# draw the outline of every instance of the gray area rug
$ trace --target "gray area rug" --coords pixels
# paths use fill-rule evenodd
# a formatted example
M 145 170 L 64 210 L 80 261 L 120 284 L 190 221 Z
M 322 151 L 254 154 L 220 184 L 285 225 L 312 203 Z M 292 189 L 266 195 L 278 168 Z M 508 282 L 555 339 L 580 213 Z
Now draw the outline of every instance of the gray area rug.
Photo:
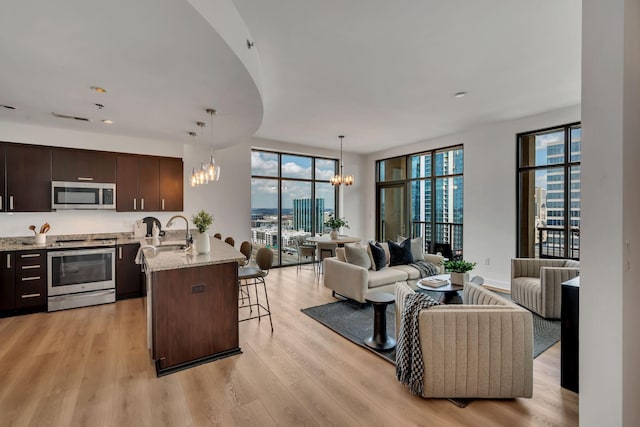
M 356 344 L 376 354 L 395 365 L 395 349 L 391 351 L 379 351 L 372 349 L 364 344 L 364 339 L 373 334 L 373 319 L 374 315 L 372 305 L 367 304 L 363 307 L 356 303 L 348 300 L 342 300 L 318 306 L 301 309 L 302 312 Z M 533 327 L 534 343 L 533 356 L 536 357 L 560 340 L 560 321 L 547 320 L 533 313 Z M 389 335 L 395 337 L 395 308 L 393 303 L 387 307 L 387 330 Z M 455 404 L 463 408 L 472 399 L 449 399 Z M 510 299 L 509 295 L 501 294 L 506 297 Z

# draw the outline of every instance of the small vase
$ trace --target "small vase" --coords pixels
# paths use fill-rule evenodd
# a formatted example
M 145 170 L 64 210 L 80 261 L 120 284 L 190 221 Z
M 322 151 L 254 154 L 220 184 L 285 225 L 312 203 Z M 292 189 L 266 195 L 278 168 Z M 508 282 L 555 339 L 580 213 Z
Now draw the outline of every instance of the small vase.
M 467 282 L 469 281 L 469 273 L 459 273 L 454 272 L 450 273 L 450 278 L 451 284 L 459 285 L 462 286 Z
M 206 232 L 202 233 L 198 232 L 197 231 L 195 241 L 195 247 L 198 254 L 208 254 L 210 251 L 210 237 Z
M 333 239 L 337 239 L 339 235 L 339 231 L 337 229 L 333 229 L 330 233 L 330 238 Z

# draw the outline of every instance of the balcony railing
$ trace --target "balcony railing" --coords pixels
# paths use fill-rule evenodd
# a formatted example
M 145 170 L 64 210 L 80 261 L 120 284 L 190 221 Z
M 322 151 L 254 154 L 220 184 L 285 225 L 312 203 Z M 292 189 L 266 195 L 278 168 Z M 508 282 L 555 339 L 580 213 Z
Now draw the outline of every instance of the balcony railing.
M 432 231 L 432 224 L 428 222 L 412 221 L 412 237 L 418 237 L 422 236 L 424 238 L 425 250 L 430 253 L 440 252 L 446 257 L 452 259 L 462 259 L 463 253 L 463 224 L 459 223 L 450 223 L 436 222 Z
M 571 258 L 576 260 L 580 258 L 580 228 L 571 228 L 567 237 L 565 228 L 559 227 L 537 227 L 537 238 L 536 257 L 543 258 Z

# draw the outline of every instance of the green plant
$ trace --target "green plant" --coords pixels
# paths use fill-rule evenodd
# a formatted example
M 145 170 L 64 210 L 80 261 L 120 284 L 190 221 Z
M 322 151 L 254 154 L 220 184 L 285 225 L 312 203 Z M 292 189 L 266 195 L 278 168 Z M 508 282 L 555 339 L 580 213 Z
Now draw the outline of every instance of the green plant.
M 462 260 L 456 261 L 452 260 L 450 261 L 445 261 L 444 264 L 447 272 L 461 273 L 465 273 L 472 270 L 476 265 L 475 261 L 473 263 Z
M 325 226 L 329 227 L 334 230 L 336 230 L 340 228 L 340 227 L 349 228 L 348 222 L 343 218 L 334 218 L 333 215 L 329 215 L 327 219 L 324 223 Z
M 196 227 L 200 233 L 204 233 L 212 224 L 214 220 L 213 216 L 203 210 L 201 210 L 196 214 L 191 217 L 192 222 Z

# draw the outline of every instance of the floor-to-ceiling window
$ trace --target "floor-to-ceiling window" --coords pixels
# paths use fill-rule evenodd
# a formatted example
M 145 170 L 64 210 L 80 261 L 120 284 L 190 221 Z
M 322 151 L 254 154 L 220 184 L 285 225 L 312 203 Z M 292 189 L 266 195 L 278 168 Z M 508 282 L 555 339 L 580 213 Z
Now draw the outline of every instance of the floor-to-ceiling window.
M 575 123 L 558 127 L 519 134 L 517 138 L 518 150 L 518 248 L 517 255 L 521 257 L 542 258 L 570 258 L 579 259 L 580 247 L 580 189 L 581 125 Z
M 377 161 L 377 216 L 376 239 L 381 240 L 396 240 L 400 237 L 424 237 L 425 249 L 431 252 L 440 252 L 449 257 L 461 257 L 463 248 L 463 181 L 464 163 L 462 146 L 455 146 Z
M 252 239 L 254 246 L 271 248 L 274 253 L 274 266 L 289 265 L 297 262 L 297 257 L 294 240 L 302 241 L 307 237 L 324 231 L 324 222 L 329 214 L 333 214 L 337 207 L 337 189 L 330 184 L 329 180 L 337 172 L 337 160 L 261 150 L 252 150 L 252 166 L 251 215 Z

